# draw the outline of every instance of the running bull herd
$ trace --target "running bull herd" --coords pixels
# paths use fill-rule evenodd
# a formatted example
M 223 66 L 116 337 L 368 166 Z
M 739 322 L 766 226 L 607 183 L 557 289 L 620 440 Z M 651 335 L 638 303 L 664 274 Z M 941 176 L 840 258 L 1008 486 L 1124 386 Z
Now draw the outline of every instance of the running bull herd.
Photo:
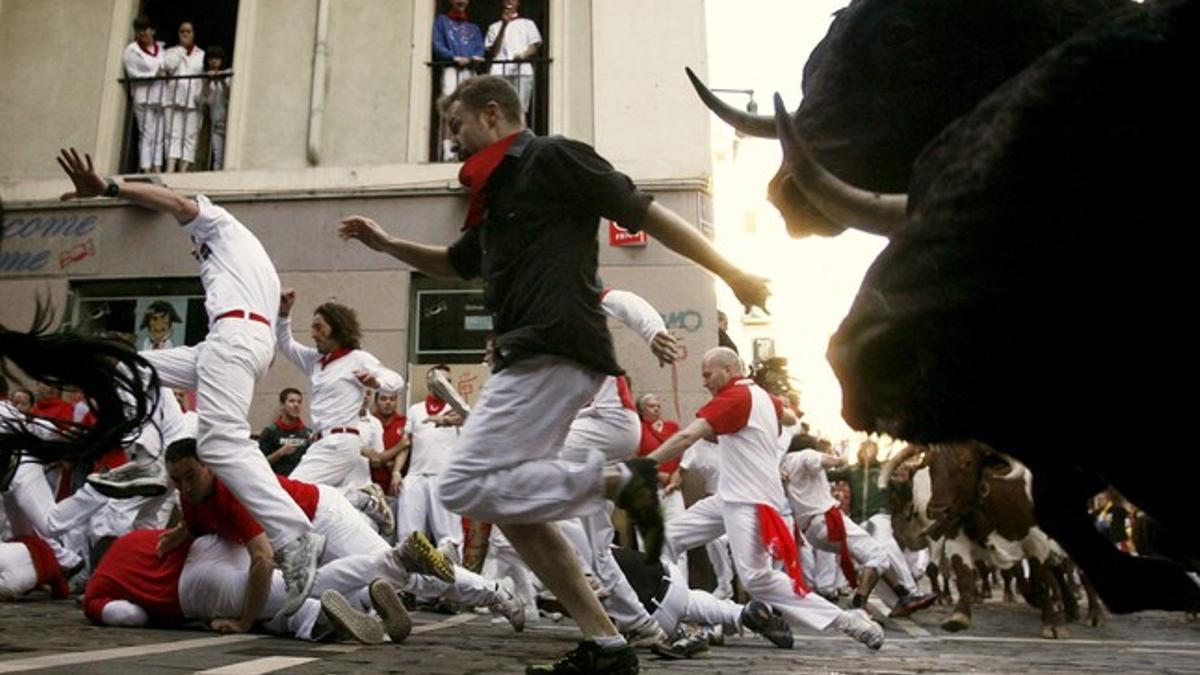
M 1042 564 L 1034 570 L 1046 637 L 1055 637 L 1066 597 L 1053 566 L 1069 555 L 1112 612 L 1154 609 L 1200 612 L 1200 537 L 1186 501 L 1197 483 L 1200 455 L 1176 442 L 1154 440 L 1160 427 L 1182 435 L 1193 409 L 1186 388 L 1198 373 L 1194 342 L 1178 317 L 1195 286 L 1186 241 L 1198 145 L 1196 99 L 1185 94 L 1200 59 L 1200 0 L 1168 0 L 1137 4 L 1117 0 L 855 0 L 839 14 L 804 66 L 804 99 L 791 115 L 777 95 L 774 116 L 748 115 L 721 102 L 689 71 L 699 96 L 717 115 L 746 134 L 780 140 L 785 159 L 768 192 L 793 236 L 833 236 L 851 227 L 889 237 L 827 352 L 844 390 L 844 418 L 855 428 L 913 442 L 906 456 L 923 454 L 927 485 L 914 510 L 926 531 L 959 548 L 961 575 L 969 575 L 971 546 L 1006 539 Z M 146 389 L 126 386 L 119 373 L 144 362 L 114 342 L 48 332 L 43 321 L 30 333 L 0 329 L 0 355 L 32 377 L 81 387 L 103 424 L 50 442 L 16 425 L 0 433 L 0 473 L 17 447 L 47 460 L 94 455 L 147 420 Z M 1092 525 L 1086 501 L 1110 485 L 1144 511 L 1169 555 L 1133 557 L 1116 549 Z M 1021 494 L 1004 501 L 984 495 L 1002 491 L 1006 481 Z M 113 387 L 130 389 L 137 406 L 122 404 Z M 1030 546 L 1031 533 L 1043 531 L 1054 541 Z M 969 524 L 983 515 L 991 520 L 991 531 Z M 952 619 L 969 626 L 969 604 Z

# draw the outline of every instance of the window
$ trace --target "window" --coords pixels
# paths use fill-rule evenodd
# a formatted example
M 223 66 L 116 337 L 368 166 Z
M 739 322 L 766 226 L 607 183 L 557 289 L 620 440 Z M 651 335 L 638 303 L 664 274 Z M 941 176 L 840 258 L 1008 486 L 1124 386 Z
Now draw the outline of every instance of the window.
M 492 316 L 483 308 L 483 292 L 479 283 L 439 280 L 413 275 L 410 323 L 410 334 L 412 362 L 422 364 L 451 363 L 479 363 L 483 360 L 487 339 L 492 329 Z
M 92 281 L 71 282 L 71 324 L 85 334 L 111 331 L 133 335 L 138 349 L 150 349 L 199 344 L 208 332 L 208 321 L 204 306 L 204 291 L 199 278 L 167 279 Z
M 133 70 L 127 50 L 126 75 L 121 81 L 130 102 L 123 141 L 121 167 L 122 173 L 173 171 L 218 170 L 223 166 L 226 113 L 232 77 L 232 60 L 239 0 L 142 0 L 140 11 L 152 22 L 154 41 L 163 44 L 156 54 L 135 54 Z M 191 38 L 204 55 L 185 58 L 177 47 L 184 38 L 180 31 L 186 21 L 191 24 Z M 219 54 L 222 58 L 219 66 L 211 60 Z M 207 76 L 209 69 L 217 71 L 219 76 Z
M 506 77 L 518 89 L 526 108 L 526 125 L 537 134 L 544 135 L 548 130 L 549 46 L 547 0 L 521 0 L 518 17 L 527 21 L 510 23 L 500 40 L 491 40 L 499 45 L 489 59 L 487 45 L 489 36 L 499 35 L 503 0 L 472 0 L 467 8 L 469 26 L 456 28 L 443 16 L 450 8 L 448 0 L 435 0 L 437 5 L 431 59 L 429 63 L 432 82 L 430 140 L 430 161 L 458 161 L 451 146 L 448 130 L 437 109 L 437 99 L 450 92 L 462 81 L 478 74 L 492 73 Z M 449 58 L 469 44 L 482 50 L 482 59 L 465 68 L 459 66 Z M 516 59 L 512 52 L 523 52 L 540 37 L 540 46 L 532 57 Z

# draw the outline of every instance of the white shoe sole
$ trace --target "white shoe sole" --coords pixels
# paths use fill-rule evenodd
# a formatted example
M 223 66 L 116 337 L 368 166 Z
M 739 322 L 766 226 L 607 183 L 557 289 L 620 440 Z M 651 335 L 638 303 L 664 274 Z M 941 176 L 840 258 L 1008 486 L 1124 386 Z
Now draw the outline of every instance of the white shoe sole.
M 341 594 L 333 590 L 326 590 L 321 597 L 321 604 L 322 608 L 331 621 L 357 641 L 366 644 L 379 644 L 383 642 L 384 634 L 384 627 L 373 618 L 353 608 Z
M 373 608 L 379 615 L 387 634 L 393 643 L 398 644 L 405 640 L 411 632 L 413 625 L 411 618 L 393 587 L 387 581 L 377 580 L 369 586 L 369 593 Z

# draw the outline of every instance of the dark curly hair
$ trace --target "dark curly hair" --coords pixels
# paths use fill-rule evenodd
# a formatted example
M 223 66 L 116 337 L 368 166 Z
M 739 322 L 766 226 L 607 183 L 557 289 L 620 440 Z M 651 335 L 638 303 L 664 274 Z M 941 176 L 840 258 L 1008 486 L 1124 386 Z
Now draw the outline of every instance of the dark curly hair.
M 342 347 L 353 349 L 360 349 L 361 328 L 355 311 L 352 308 L 330 301 L 320 305 L 314 310 L 314 314 L 320 315 L 329 325 L 331 329 L 331 336 Z

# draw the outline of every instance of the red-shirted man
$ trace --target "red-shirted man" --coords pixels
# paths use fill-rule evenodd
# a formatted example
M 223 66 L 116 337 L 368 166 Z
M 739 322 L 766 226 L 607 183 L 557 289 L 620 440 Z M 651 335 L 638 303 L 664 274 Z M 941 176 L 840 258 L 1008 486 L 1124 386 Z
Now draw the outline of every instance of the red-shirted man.
M 380 422 L 383 428 L 383 438 L 384 452 L 378 455 L 364 451 L 370 461 L 372 481 L 389 494 L 394 494 L 392 487 L 392 475 L 394 471 L 401 471 L 403 467 L 392 466 L 401 449 L 407 417 L 398 410 L 399 393 L 380 390 L 376 393 L 375 400 L 376 405 L 374 415 Z

